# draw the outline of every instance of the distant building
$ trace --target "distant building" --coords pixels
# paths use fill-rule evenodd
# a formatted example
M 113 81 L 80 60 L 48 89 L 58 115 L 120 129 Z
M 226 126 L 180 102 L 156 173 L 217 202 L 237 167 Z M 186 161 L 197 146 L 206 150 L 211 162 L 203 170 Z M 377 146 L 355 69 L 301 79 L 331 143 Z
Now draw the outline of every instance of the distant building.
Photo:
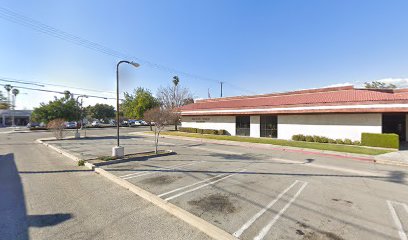
M 193 104 L 186 105 L 181 108 L 181 121 L 182 127 L 189 127 L 203 129 L 225 130 L 231 135 L 235 135 L 255 137 L 264 137 L 284 139 L 290 139 L 296 134 L 324 136 L 335 139 L 339 138 L 343 139 L 348 138 L 352 140 L 361 140 L 361 133 L 365 132 L 372 133 L 395 133 L 399 135 L 401 140 L 406 141 L 408 133 L 408 89 L 360 89 L 350 86 L 325 88 L 262 95 L 234 97 L 200 100 Z
M 24 126 L 28 124 L 30 122 L 31 118 L 32 110 L 0 110 L 0 127 L 12 126 L 12 119 L 14 115 L 14 122 L 16 126 Z

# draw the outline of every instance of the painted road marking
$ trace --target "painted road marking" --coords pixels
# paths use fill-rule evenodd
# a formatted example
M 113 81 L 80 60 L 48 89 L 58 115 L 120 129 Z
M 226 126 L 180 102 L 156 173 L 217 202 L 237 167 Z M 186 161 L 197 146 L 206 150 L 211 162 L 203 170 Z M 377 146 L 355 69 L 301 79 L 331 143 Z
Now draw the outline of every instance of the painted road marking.
M 178 191 L 194 186 L 204 182 L 207 182 L 213 179 L 221 177 L 226 175 L 229 173 L 225 173 L 223 174 L 219 174 L 215 176 L 205 179 L 204 179 L 200 181 L 186 186 L 180 187 L 170 191 L 163 193 L 157 196 L 161 197 Z M 232 170 L 232 171 L 236 171 L 240 168 Z
M 401 220 L 400 219 L 398 216 L 394 206 L 397 205 L 403 206 L 405 210 L 408 214 L 408 207 L 406 204 L 398 202 L 388 200 L 386 201 L 392 217 L 397 228 L 399 236 L 401 240 L 408 240 L 407 234 L 404 231 Z
M 284 162 L 289 163 L 296 163 L 301 164 L 304 166 L 317 168 L 342 172 L 355 174 L 359 175 L 372 176 L 384 177 L 387 175 L 383 174 L 379 174 L 367 171 L 363 171 L 346 168 L 332 166 L 313 163 L 312 163 L 305 164 L 305 162 L 278 158 L 273 158 L 269 160 Z
M 176 145 L 172 143 L 168 143 L 166 142 L 161 141 L 160 140 L 159 145 L 166 146 L 174 146 Z M 142 141 L 151 143 L 155 143 L 155 142 L 154 140 L 150 140 L 142 139 Z M 140 139 L 136 139 L 134 140 L 138 140 Z
M 200 147 L 190 147 L 192 148 L 205 151 L 217 153 L 231 155 L 242 155 L 242 153 L 232 152 L 233 151 L 219 150 L 210 148 Z
M 208 183 L 204 184 L 192 189 L 188 190 L 185 191 L 172 196 L 165 199 L 163 200 L 168 201 L 178 197 L 194 191 L 198 190 L 207 186 L 212 185 L 223 180 L 233 176 L 239 173 L 246 171 L 246 169 L 244 169 L 240 171 L 232 174 L 230 174 L 219 179 Z
M 199 184 L 205 182 L 209 182 L 207 181 L 211 180 L 215 178 L 218 178 L 227 174 L 219 174 L 215 176 L 214 177 L 208 178 L 198 182 L 182 187 L 178 188 L 175 189 L 161 194 L 157 196 L 161 197 L 172 193 L 175 192 L 191 187 Z
M 307 182 L 303 182 L 303 184 L 301 187 L 292 198 L 279 212 L 270 222 L 266 225 L 254 239 L 255 240 L 262 240 L 265 236 L 270 230 L 274 224 L 280 217 L 289 207 L 296 199 L 307 185 L 308 184 Z
M 236 237 L 240 237 L 243 232 L 247 229 L 262 215 L 269 209 L 292 188 L 300 181 L 296 180 L 296 181 L 283 191 L 272 201 L 265 207 L 262 209 L 257 213 L 249 220 L 238 230 L 234 233 L 232 234 Z
M 159 167 L 152 170 L 148 170 L 135 173 L 128 174 L 120 176 L 121 178 L 126 179 L 135 177 L 142 176 L 155 173 L 158 171 L 156 170 L 168 170 L 177 169 L 177 168 L 191 165 L 203 162 L 204 161 L 198 161 L 200 162 L 185 163 L 174 165 L 167 167 Z
M 122 178 L 126 180 L 129 179 L 144 176 L 153 174 L 161 172 L 159 171 L 162 170 L 170 170 L 183 169 L 183 167 L 193 165 L 198 163 L 200 162 L 193 162 L 195 163 L 185 164 L 177 167 L 167 168 L 168 167 L 158 168 L 158 169 L 147 172 L 142 173 L 135 176 L 130 176 Z

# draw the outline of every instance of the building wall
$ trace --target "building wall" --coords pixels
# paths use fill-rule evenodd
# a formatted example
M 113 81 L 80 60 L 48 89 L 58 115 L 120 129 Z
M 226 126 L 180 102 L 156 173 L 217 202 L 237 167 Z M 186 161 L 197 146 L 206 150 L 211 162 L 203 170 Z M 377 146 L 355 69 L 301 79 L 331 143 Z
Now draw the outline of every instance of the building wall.
M 278 138 L 283 139 L 291 139 L 293 135 L 298 134 L 323 136 L 335 139 L 339 138 L 343 139 L 348 138 L 352 140 L 361 140 L 361 132 L 382 133 L 382 113 L 375 113 L 373 114 L 328 114 L 280 115 L 278 117 Z
M 250 137 L 260 137 L 260 116 L 258 115 L 252 115 L 254 116 L 250 116 Z
M 182 116 L 181 121 L 181 126 L 184 127 L 190 127 L 202 129 L 206 129 L 225 130 L 231 135 L 234 136 L 236 135 L 236 121 L 235 116 Z

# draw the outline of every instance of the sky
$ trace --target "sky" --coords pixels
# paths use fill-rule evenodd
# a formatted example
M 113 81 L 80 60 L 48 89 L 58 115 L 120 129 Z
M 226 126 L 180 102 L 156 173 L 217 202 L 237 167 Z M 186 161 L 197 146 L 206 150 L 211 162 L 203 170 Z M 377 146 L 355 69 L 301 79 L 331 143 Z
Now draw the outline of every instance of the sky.
M 178 75 L 182 86 L 188 87 L 196 98 L 216 97 L 220 96 L 220 82 L 224 82 L 223 95 L 229 96 L 259 94 L 349 84 L 360 86 L 364 82 L 384 79 L 401 87 L 408 87 L 408 0 L 383 1 L 371 0 L 323 0 L 253 1 L 219 0 L 193 1 L 184 0 L 164 1 L 118 0 L 114 1 L 48 0 L 33 1 L 11 0 L 0 0 L 0 79 L 14 79 L 60 85 L 65 87 L 14 84 L 19 86 L 60 91 L 69 90 L 74 93 L 113 97 L 116 85 L 116 63 L 120 60 L 136 61 L 141 65 L 138 69 L 128 65 L 120 65 L 120 92 L 132 92 L 134 88 L 143 87 L 156 94 L 159 87 L 170 85 L 173 75 Z M 61 95 L 24 89 L 20 89 L 21 94 L 17 96 L 16 105 L 18 109 L 30 109 Z M 68 41 L 66 36 L 72 40 L 72 35 L 107 48 L 97 51 L 84 44 Z M 86 98 L 84 104 L 106 103 L 114 105 L 114 100 Z M 51 29 L 37 24 L 44 24 L 70 35 L 52 34 Z M 21 16 L 37 21 L 34 25 L 27 26 L 27 22 Z M 48 34 L 38 31 L 38 26 L 42 26 Z M 19 15 L 10 19 L 10 11 Z M 76 88 L 92 89 L 99 92 L 81 90 Z

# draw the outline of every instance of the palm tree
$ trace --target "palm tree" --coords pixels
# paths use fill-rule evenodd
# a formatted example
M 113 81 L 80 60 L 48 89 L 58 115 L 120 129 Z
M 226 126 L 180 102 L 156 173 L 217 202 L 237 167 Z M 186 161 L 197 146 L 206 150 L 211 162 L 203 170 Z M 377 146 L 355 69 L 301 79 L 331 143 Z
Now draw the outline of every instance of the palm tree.
M 16 96 L 19 94 L 19 90 L 15 88 L 13 90 L 12 88 L 12 93 L 14 97 L 13 100 L 14 100 L 13 103 L 12 107 L 13 111 L 12 120 L 12 124 L 13 128 L 15 125 L 14 112 L 15 108 Z
M 178 76 L 174 76 L 173 79 L 173 83 L 175 86 L 176 88 L 179 82 L 180 81 Z
M 9 85 L 11 84 L 6 84 L 4 87 L 7 92 L 7 96 L 8 106 L 9 109 L 11 107 L 10 92 L 13 87 L 14 86 Z

